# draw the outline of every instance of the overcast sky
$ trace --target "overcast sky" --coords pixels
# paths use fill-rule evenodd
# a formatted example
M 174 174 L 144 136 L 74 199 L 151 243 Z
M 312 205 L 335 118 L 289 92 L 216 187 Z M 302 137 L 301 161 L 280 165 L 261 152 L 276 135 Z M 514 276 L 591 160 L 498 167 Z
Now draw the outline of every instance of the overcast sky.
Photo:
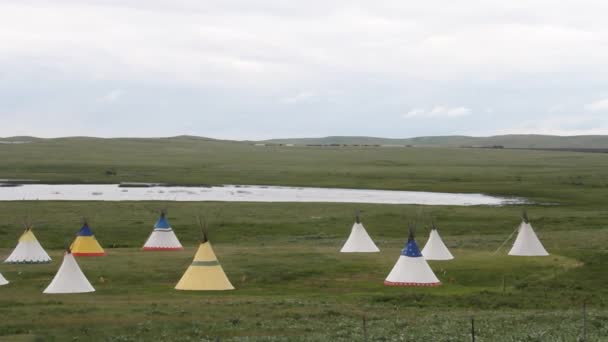
M 310 0 L 306 1 L 263 0 L 180 1 L 170 0 L 52 0 L 46 1 L 0 0 L 0 136 L 29 135 L 48 137 L 73 135 L 104 136 L 167 136 L 190 134 L 219 138 L 246 139 L 339 135 L 398 137 L 462 134 L 479 136 L 509 133 L 574 134 L 608 134 L 608 1 L 503 0 L 417 1 Z

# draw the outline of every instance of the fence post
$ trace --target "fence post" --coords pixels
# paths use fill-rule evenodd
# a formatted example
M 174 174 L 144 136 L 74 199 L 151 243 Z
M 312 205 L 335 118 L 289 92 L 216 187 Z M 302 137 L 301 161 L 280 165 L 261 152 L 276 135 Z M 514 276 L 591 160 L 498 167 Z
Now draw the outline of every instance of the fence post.
M 368 340 L 367 326 L 366 317 L 364 314 L 362 318 L 363 330 L 364 338 L 364 342 L 367 342 Z
M 587 317 L 586 310 L 586 304 L 587 300 L 585 299 L 583 302 L 583 337 L 582 341 L 585 342 L 587 341 L 586 337 L 587 333 L 586 324 L 586 315 Z
M 472 342 L 475 342 L 475 330 L 474 321 L 474 317 L 471 317 L 471 334 Z

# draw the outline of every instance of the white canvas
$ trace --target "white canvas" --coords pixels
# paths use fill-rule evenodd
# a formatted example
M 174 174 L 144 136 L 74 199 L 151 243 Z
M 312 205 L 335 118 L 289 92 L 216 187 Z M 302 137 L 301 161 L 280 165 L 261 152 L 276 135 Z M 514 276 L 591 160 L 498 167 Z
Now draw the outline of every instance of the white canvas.
M 9 282 L 4 278 L 2 274 L 0 274 L 0 286 L 9 284 Z
M 508 254 L 514 256 L 548 256 L 549 254 L 545 249 L 535 233 L 532 227 L 529 223 L 523 222 L 519 226 L 517 238 L 514 243 L 512 248 Z
M 78 293 L 94 292 L 95 290 L 81 270 L 74 257 L 71 253 L 66 253 L 59 269 L 53 280 L 43 292 L 47 294 L 55 294 Z
M 424 257 L 410 257 L 401 255 L 386 279 L 385 280 L 386 285 L 418 286 L 433 286 L 440 285 L 440 282 L 428 264 Z
M 355 223 L 353 226 L 349 237 L 343 246 L 341 250 L 342 253 L 359 252 L 378 252 L 380 251 L 366 231 L 362 223 Z
M 173 249 L 182 248 L 182 246 L 175 234 L 173 230 L 157 230 L 155 229 L 149 237 L 144 245 L 144 249 L 149 248 L 153 248 L 164 249 L 162 248 Z
M 430 260 L 450 260 L 454 259 L 453 255 L 450 252 L 440 236 L 436 229 L 432 229 L 429 238 L 421 252 L 425 259 Z
M 9 257 L 3 262 L 8 263 L 44 263 L 49 262 L 52 260 L 37 240 L 21 242 L 20 241 Z

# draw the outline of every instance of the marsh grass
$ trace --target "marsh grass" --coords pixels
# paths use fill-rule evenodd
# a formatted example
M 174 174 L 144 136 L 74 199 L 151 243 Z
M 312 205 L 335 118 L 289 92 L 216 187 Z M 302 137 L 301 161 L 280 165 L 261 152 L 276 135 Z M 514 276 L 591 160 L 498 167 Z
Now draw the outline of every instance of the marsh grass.
M 523 206 L 473 207 L 303 203 L 46 202 L 30 201 L 0 202 L 0 257 L 7 257 L 21 233 L 23 217 L 30 217 L 39 240 L 53 257 L 53 263 L 44 265 L 0 265 L 0 271 L 12 284 L 0 288 L 0 341 L 15 341 L 226 341 L 362 341 L 362 317 L 366 316 L 369 341 L 468 341 L 470 318 L 475 317 L 478 341 L 578 341 L 582 335 L 582 301 L 588 301 L 588 341 L 605 341 L 608 334 L 608 271 L 608 213 L 605 209 L 608 192 L 608 160 L 605 155 L 556 152 L 454 149 L 260 148 L 238 143 L 185 139 L 108 140 L 76 138 L 44 141 L 21 145 L 0 145 L 0 178 L 31 178 L 54 182 L 93 182 L 144 181 L 189 184 L 270 184 L 492 193 L 528 197 L 536 203 L 526 206 L 533 226 L 552 256 L 540 258 L 506 257 L 509 246 L 493 254 L 518 224 Z M 438 225 L 441 235 L 457 259 L 451 262 L 430 262 L 444 286 L 437 288 L 387 288 L 381 283 L 397 259 L 407 235 L 406 220 L 417 220 L 419 245 L 424 245 L 431 217 Z M 61 262 L 63 245 L 77 233 L 82 215 L 88 217 L 91 227 L 109 256 L 101 258 L 78 258 L 79 264 L 98 292 L 79 295 L 42 295 Z M 200 233 L 196 216 L 204 213 L 216 254 L 237 290 L 229 292 L 180 292 L 172 289 L 191 261 Z M 170 222 L 186 249 L 178 252 L 144 252 L 140 250 L 161 208 L 168 208 Z M 366 255 L 338 254 L 352 226 L 354 209 L 363 209 L 362 221 L 382 252 Z

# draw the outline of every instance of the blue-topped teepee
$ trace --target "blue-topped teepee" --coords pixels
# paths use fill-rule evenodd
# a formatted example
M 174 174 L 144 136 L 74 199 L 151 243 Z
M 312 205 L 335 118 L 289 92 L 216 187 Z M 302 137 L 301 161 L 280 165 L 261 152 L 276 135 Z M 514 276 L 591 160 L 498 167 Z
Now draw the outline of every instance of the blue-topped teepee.
M 94 236 L 94 235 L 87 223 L 86 221 L 79 231 L 77 235 L 80 236 Z
M 87 220 L 85 219 L 81 228 L 78 233 L 76 238 L 72 244 L 70 248 L 74 256 L 105 256 L 106 254 L 101 246 L 96 239 L 93 233 L 88 224 Z
M 399 258 L 383 284 L 390 286 L 436 286 L 441 284 L 440 282 L 421 253 L 414 237 L 414 229 L 412 225 L 410 229 L 408 240 L 405 246 L 402 250 Z
M 181 245 L 167 219 L 166 214 L 166 210 L 161 210 L 160 216 L 155 225 L 153 231 L 143 246 L 143 250 L 179 250 L 183 249 L 182 245 Z
M 401 254 L 402 256 L 413 257 L 421 257 L 422 255 L 412 233 L 409 234 L 408 240 Z
M 160 215 L 159 219 L 158 220 L 154 226 L 154 229 L 167 230 L 167 229 L 170 230 L 172 229 L 166 217 L 166 212 L 163 210 Z

